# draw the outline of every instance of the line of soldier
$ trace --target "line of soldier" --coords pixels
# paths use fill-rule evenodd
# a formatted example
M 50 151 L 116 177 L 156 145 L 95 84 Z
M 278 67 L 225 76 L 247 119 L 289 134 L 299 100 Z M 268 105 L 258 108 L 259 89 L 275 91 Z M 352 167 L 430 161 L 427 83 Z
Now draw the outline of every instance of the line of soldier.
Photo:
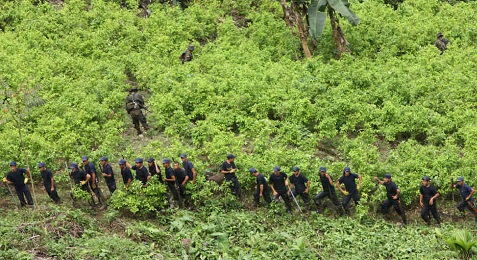
M 180 155 L 183 168 L 176 161 L 171 168 L 171 160 L 167 158 L 162 160 L 166 177 L 162 179 L 161 169 L 153 158 L 149 158 L 147 169 L 143 164 L 143 158 L 136 158 L 134 167 L 123 158 L 118 162 L 125 189 L 128 190 L 133 179 L 132 170 L 136 171 L 135 179 L 146 185 L 152 176 L 158 175 L 159 181 L 166 184 L 175 202 L 185 198 L 187 204 L 189 196 L 186 192 L 186 185 L 190 182 L 195 184 L 197 175 L 193 164 L 188 159 L 185 153 Z M 297 203 L 296 198 L 300 195 L 305 205 L 309 205 L 311 199 L 309 194 L 310 182 L 300 171 L 296 165 L 292 169 L 293 173 L 290 177 L 277 165 L 267 181 L 265 177 L 253 167 L 248 170 L 255 177 L 257 186 L 254 195 L 255 206 L 259 206 L 262 197 L 266 205 L 272 202 L 272 194 L 275 201 L 282 199 L 288 212 L 292 213 L 292 198 Z M 356 206 L 359 204 L 362 179 L 360 175 L 352 173 L 348 165 L 344 169 L 342 175 L 335 184 L 330 174 L 327 173 L 326 167 L 320 166 L 319 173 L 322 191 L 314 196 L 314 201 L 317 207 L 317 213 L 322 213 L 324 208 L 323 200 L 328 197 L 334 205 L 339 215 L 350 214 L 349 209 L 352 198 Z M 94 164 L 90 162 L 88 156 L 82 156 L 82 164 L 72 163 L 70 167 L 71 171 L 70 176 L 72 180 L 84 190 L 91 191 L 97 196 L 102 209 L 106 208 L 106 203 L 99 187 L 99 182 Z M 439 214 L 437 210 L 436 199 L 441 195 L 431 183 L 429 176 L 424 176 L 420 188 L 419 203 L 421 207 L 421 217 L 429 226 L 431 213 L 439 226 L 441 222 Z M 27 184 L 29 180 L 24 174 L 30 175 L 30 169 L 18 168 L 16 162 L 11 162 L 9 172 L 3 182 L 14 186 L 22 207 L 34 204 Z M 377 177 L 373 177 L 378 183 L 385 186 L 387 198 L 381 205 L 381 212 L 387 217 L 392 206 L 402 218 L 404 225 L 408 224 L 404 208 L 401 203 L 400 195 L 401 191 L 393 181 L 390 174 L 385 174 L 382 180 Z M 451 187 L 459 190 L 462 199 L 456 208 L 462 213 L 466 208 L 470 210 L 477 223 L 477 210 L 474 203 L 473 196 L 475 190 L 466 184 L 463 177 L 458 177 L 456 184 L 451 177 Z M 226 161 L 222 162 L 221 171 L 229 185 L 231 191 L 236 197 L 241 197 L 240 184 L 236 175 L 237 168 L 234 162 L 235 158 L 234 154 L 229 154 Z M 44 163 L 40 162 L 38 166 L 46 192 L 55 203 L 61 203 L 52 173 Z M 103 156 L 100 160 L 101 171 L 111 195 L 116 189 L 116 184 L 113 171 L 107 157 Z M 339 202 L 336 192 L 335 187 L 344 195 L 342 202 Z

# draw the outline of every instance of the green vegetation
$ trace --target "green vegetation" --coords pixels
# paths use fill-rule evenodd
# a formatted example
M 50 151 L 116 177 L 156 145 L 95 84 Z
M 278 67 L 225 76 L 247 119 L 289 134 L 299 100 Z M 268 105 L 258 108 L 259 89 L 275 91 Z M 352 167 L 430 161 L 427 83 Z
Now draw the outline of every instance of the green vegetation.
M 326 25 L 311 58 L 304 59 L 301 40 L 293 35 L 282 18 L 283 12 L 279 2 L 270 0 L 224 1 L 208 0 L 188 2 L 188 8 L 160 3 L 150 4 L 151 16 L 141 17 L 133 1 L 69 0 L 52 4 L 48 1 L 0 1 L 0 165 L 6 175 L 8 161 L 16 160 L 22 168 L 27 162 L 32 169 L 42 160 L 53 170 L 57 170 L 87 154 L 95 161 L 105 154 L 113 163 L 124 156 L 130 161 L 136 157 L 175 158 L 182 152 L 187 153 L 200 175 L 192 197 L 197 210 L 189 212 L 165 209 L 162 185 L 153 191 L 136 186 L 127 197 L 120 188 L 112 199 L 112 205 L 102 215 L 88 210 L 85 204 L 77 210 L 69 206 L 69 184 L 64 172 L 55 174 L 64 205 L 43 207 L 40 212 L 14 211 L 6 190 L 2 187 L 0 258 L 29 258 L 33 255 L 57 256 L 61 259 L 156 258 L 284 258 L 329 259 L 374 257 L 378 259 L 387 258 L 447 259 L 460 257 L 436 238 L 436 232 L 416 224 L 404 229 L 382 222 L 373 210 L 384 197 L 383 191 L 374 192 L 373 177 L 389 172 L 402 191 L 403 200 L 410 209 L 418 197 L 418 186 L 423 175 L 428 175 L 444 195 L 448 194 L 449 177 L 461 175 L 473 186 L 477 185 L 474 165 L 477 160 L 476 99 L 477 1 L 406 0 L 395 9 L 379 0 L 349 1 L 360 22 L 358 26 L 341 23 L 350 50 L 337 60 L 330 23 Z M 254 181 L 246 170 L 252 166 L 267 174 L 276 164 L 287 171 L 296 164 L 312 182 L 311 195 L 319 191 L 317 168 L 325 164 L 336 181 L 345 165 L 363 176 L 362 201 L 353 219 L 332 219 L 315 215 L 287 217 L 279 204 L 267 210 L 249 210 Z M 246 195 L 245 203 L 237 202 L 225 189 L 203 180 L 204 171 L 216 171 L 227 153 L 237 154 L 238 176 Z M 124 108 L 124 99 L 131 85 L 138 85 L 150 110 L 146 115 L 153 129 L 143 138 L 136 137 Z M 437 32 L 442 32 L 452 43 L 443 55 L 433 46 Z M 196 46 L 193 61 L 182 65 L 178 57 L 190 42 Z M 442 234 L 451 234 L 461 224 L 445 224 Z M 40 206 L 48 203 L 44 193 L 38 192 Z M 189 250 L 180 245 L 190 240 Z M 153 196 L 145 202 L 143 192 Z M 40 174 L 33 170 L 37 183 Z

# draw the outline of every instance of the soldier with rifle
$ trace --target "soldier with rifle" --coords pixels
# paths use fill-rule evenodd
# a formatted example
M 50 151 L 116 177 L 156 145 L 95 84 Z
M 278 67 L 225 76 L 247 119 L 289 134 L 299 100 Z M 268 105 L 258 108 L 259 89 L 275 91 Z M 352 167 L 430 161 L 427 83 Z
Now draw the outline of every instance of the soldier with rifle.
M 469 209 L 475 217 L 475 221 L 477 222 L 477 210 L 474 203 L 472 196 L 475 192 L 474 188 L 471 187 L 464 183 L 464 178 L 462 177 L 458 177 L 457 180 L 457 184 L 453 184 L 453 179 L 451 176 L 451 188 L 455 188 L 459 189 L 459 192 L 461 196 L 462 200 L 457 206 L 457 209 L 461 212 L 463 212 L 465 208 Z
M 146 132 L 149 128 L 146 118 L 143 113 L 141 109 L 146 109 L 143 97 L 138 93 L 138 88 L 134 87 L 129 90 L 129 94 L 126 98 L 126 107 L 127 113 L 131 116 L 133 123 L 138 135 L 141 135 L 142 133 L 139 123 L 141 123 Z
M 449 43 L 449 40 L 445 38 L 441 32 L 440 31 L 437 35 L 437 38 L 434 45 L 441 51 L 440 55 L 442 55 L 447 48 L 447 44 Z
M 29 179 L 23 175 L 27 174 L 26 173 L 30 174 L 30 170 L 22 168 L 17 168 L 17 163 L 13 161 L 9 163 L 10 167 L 10 172 L 6 175 L 8 176 L 2 180 L 8 184 L 6 185 L 12 185 L 14 186 L 21 205 L 23 207 L 27 205 L 33 205 L 33 200 L 27 184 Z M 24 200 L 26 196 L 26 201 Z
M 98 199 L 98 204 L 101 204 L 101 210 L 105 209 L 107 206 L 105 200 L 105 199 L 99 186 L 99 180 L 97 174 L 96 169 L 93 163 L 89 161 L 89 157 L 87 156 L 82 156 L 83 165 L 82 165 L 85 172 L 91 176 L 89 180 L 89 182 L 91 189 L 94 193 Z
M 385 174 L 383 180 L 381 180 L 377 177 L 373 178 L 380 183 L 380 184 L 385 186 L 386 188 L 387 199 L 381 205 L 382 212 L 386 217 L 389 213 L 389 209 L 390 207 L 394 207 L 396 211 L 399 215 L 401 215 L 403 222 L 403 226 L 407 225 L 407 219 L 406 217 L 404 208 L 402 206 L 400 199 L 400 190 L 397 186 L 391 179 L 391 175 L 389 174 Z

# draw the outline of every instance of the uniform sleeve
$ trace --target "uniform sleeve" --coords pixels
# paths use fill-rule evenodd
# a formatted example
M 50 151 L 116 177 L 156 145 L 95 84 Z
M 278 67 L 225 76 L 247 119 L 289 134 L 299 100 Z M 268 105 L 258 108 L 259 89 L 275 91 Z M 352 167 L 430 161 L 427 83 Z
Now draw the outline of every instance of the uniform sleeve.
M 344 177 L 345 176 L 341 176 L 338 180 L 339 183 L 343 183 Z
M 7 178 L 8 181 L 12 181 L 12 178 L 11 173 L 8 173 L 6 178 Z
M 269 184 L 273 185 L 274 184 L 274 180 L 273 175 L 272 173 L 269 178 Z
M 190 169 L 194 168 L 194 166 L 192 162 L 188 161 L 188 162 Z
M 223 162 L 222 165 L 221 169 L 225 171 L 227 171 L 227 167 L 226 162 Z
M 359 175 L 357 174 L 352 174 L 355 179 L 359 178 Z
M 437 194 L 438 193 L 437 189 L 433 186 L 431 186 L 431 191 L 433 195 L 433 196 Z
M 47 177 L 51 179 L 53 178 L 53 173 L 51 171 L 47 171 Z
M 136 170 L 137 169 L 136 165 L 133 165 L 131 168 L 131 169 Z
M 113 175 L 114 173 L 113 174 L 113 170 L 111 166 L 112 165 L 108 165 L 108 167 L 106 169 L 106 173 L 109 174 Z
M 423 194 L 423 186 L 421 184 L 420 189 L 420 194 Z

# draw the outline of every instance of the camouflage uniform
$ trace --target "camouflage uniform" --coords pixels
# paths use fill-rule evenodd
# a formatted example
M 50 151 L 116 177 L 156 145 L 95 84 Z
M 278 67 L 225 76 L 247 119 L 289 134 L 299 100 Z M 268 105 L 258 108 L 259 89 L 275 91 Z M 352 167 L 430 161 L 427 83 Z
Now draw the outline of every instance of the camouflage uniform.
M 128 96 L 126 98 L 126 109 L 128 113 L 131 117 L 133 121 L 134 126 L 137 131 L 138 134 L 142 134 L 139 123 L 141 123 L 144 129 L 144 130 L 148 130 L 149 128 L 147 121 L 141 110 L 145 108 L 144 104 L 144 100 L 142 96 L 138 93 L 137 92 L 137 88 L 133 88 L 128 92 L 130 92 Z
M 195 49 L 193 45 L 189 45 L 187 50 L 182 53 L 180 57 L 182 64 L 183 64 L 192 60 L 193 58 L 193 53 L 192 53 L 194 49 Z
M 445 38 L 444 38 L 442 33 L 438 33 L 437 36 L 437 40 L 436 40 L 434 45 L 441 51 L 441 56 L 447 48 L 447 44 L 449 43 L 449 40 Z

